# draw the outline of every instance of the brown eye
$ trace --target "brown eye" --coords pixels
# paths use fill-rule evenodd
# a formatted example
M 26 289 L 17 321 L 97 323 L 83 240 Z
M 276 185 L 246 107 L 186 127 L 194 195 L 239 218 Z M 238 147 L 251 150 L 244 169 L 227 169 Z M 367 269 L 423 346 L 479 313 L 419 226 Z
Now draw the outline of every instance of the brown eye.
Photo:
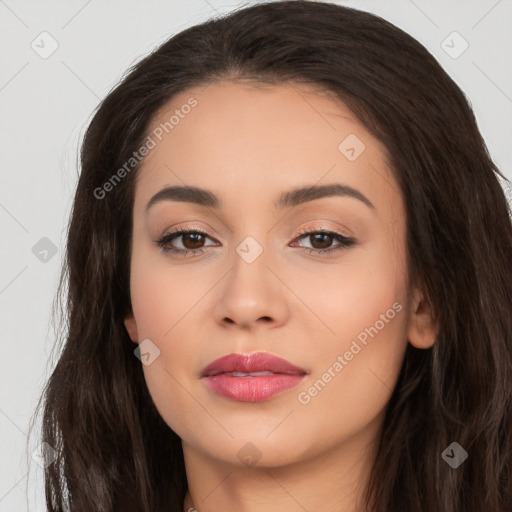
M 188 249 L 195 249 L 201 247 L 201 243 L 204 243 L 204 235 L 200 233 L 194 232 L 183 234 L 181 235 L 184 247 Z
M 313 248 L 318 249 L 328 249 L 332 243 L 334 238 L 329 234 L 321 232 L 323 233 L 312 234 L 308 235 L 313 242 L 314 239 L 314 243 L 312 243 Z
M 173 232 L 165 235 L 155 242 L 165 252 L 167 252 L 182 256 L 192 253 L 202 253 L 205 246 L 205 241 L 208 237 L 207 234 L 195 229 L 194 230 L 181 228 Z M 175 240 L 181 240 L 182 247 L 175 247 Z
M 310 254 L 324 255 L 336 252 L 336 251 L 347 248 L 355 243 L 355 239 L 344 236 L 339 233 L 321 229 L 301 231 L 301 235 L 295 240 L 303 240 L 301 239 L 309 240 L 311 244 L 311 248 L 300 246 L 301 250 L 309 253 Z M 338 245 L 333 247 L 332 244 L 337 241 Z

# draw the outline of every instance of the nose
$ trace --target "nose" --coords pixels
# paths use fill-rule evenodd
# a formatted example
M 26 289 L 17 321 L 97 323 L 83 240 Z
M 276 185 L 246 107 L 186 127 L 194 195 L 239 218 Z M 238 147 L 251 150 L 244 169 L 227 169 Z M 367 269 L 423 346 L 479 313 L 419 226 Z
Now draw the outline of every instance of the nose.
M 254 261 L 243 257 L 243 253 L 235 253 L 232 267 L 220 284 L 221 291 L 214 308 L 215 320 L 224 327 L 239 328 L 246 330 L 255 330 L 260 326 L 270 328 L 277 327 L 286 323 L 289 316 L 289 306 L 286 298 L 292 295 L 286 285 L 285 276 L 280 276 L 280 271 L 270 262 L 265 249 Z

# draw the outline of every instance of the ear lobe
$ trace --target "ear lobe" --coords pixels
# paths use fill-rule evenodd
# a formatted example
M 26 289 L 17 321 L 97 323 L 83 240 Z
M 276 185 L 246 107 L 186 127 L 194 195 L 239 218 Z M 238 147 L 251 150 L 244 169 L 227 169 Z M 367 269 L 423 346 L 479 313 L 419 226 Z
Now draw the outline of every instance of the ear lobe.
M 422 349 L 431 348 L 436 341 L 439 331 L 439 326 L 433 320 L 433 314 L 428 303 L 419 290 L 415 289 L 411 305 L 410 320 L 408 331 L 408 340 L 415 348 Z
M 133 314 L 130 314 L 125 317 L 124 322 L 125 327 L 132 341 L 136 343 L 138 342 L 138 332 L 135 320 Z

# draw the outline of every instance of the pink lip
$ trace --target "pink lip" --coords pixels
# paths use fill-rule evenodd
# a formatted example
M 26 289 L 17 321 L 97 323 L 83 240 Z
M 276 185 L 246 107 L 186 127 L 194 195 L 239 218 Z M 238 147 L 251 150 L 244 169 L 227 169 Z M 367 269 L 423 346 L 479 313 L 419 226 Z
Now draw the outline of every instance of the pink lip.
M 279 393 L 297 385 L 308 372 L 302 368 L 295 366 L 283 359 L 267 353 L 256 353 L 251 355 L 232 354 L 222 357 L 212 362 L 202 370 L 201 375 L 208 387 L 217 394 L 224 397 L 239 401 L 256 402 L 266 400 Z M 245 373 L 266 372 L 272 372 L 272 375 L 250 376 L 239 376 L 227 375 L 233 372 Z

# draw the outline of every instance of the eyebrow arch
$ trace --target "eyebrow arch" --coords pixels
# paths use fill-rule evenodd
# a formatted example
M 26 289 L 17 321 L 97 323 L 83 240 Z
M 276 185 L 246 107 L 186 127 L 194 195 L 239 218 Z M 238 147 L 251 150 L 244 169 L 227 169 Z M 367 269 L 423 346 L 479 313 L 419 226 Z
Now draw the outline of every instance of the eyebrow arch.
M 335 183 L 319 186 L 308 186 L 294 189 L 281 193 L 273 206 L 277 209 L 282 209 L 288 207 L 292 207 L 313 200 L 334 196 L 351 197 L 359 200 L 371 209 L 375 209 L 373 203 L 357 190 L 349 186 Z M 221 200 L 212 192 L 201 188 L 190 186 L 169 186 L 161 190 L 151 197 L 146 206 L 146 212 L 155 204 L 159 202 L 166 201 L 186 202 L 216 209 L 221 208 Z
M 281 209 L 286 207 L 298 205 L 310 201 L 322 198 L 336 196 L 351 197 L 359 200 L 372 209 L 376 209 L 371 201 L 358 190 L 346 185 L 334 183 L 318 186 L 309 186 L 290 190 L 282 193 L 274 204 L 275 208 Z

